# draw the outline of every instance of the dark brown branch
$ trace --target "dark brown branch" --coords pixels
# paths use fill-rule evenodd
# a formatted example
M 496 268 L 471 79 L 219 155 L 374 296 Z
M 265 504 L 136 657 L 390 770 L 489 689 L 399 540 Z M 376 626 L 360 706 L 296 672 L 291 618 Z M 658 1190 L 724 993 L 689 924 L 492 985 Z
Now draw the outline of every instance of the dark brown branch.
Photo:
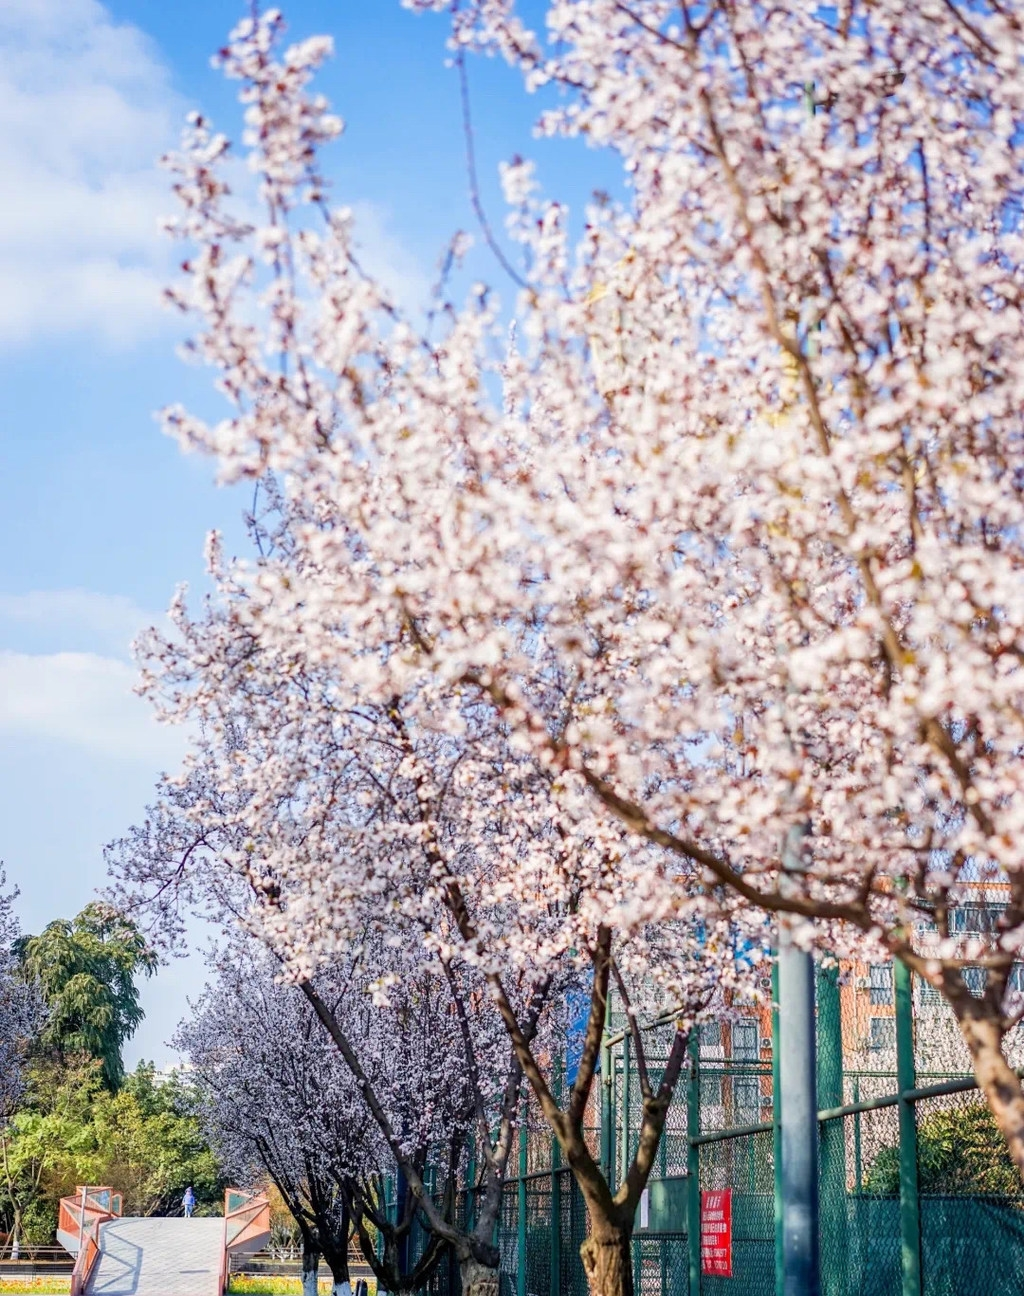
M 438 1210 L 414 1165 L 405 1152 L 377 1095 L 357 1056 L 334 1014 L 330 1010 L 309 981 L 302 981 L 299 986 L 342 1055 L 351 1072 L 361 1094 L 405 1176 L 410 1189 L 424 1213 L 434 1233 L 454 1244 L 461 1240 L 461 1235 Z
M 591 955 L 593 966 L 593 977 L 590 1008 L 582 1052 L 571 1094 L 568 1110 L 568 1119 L 572 1128 L 578 1128 L 581 1124 L 596 1070 L 606 1021 L 612 933 L 609 927 L 601 926 L 598 930 L 596 943 Z
M 994 57 L 998 57 L 998 52 L 987 39 L 964 15 L 951 0 L 942 0 L 943 4 L 960 26 L 964 28 L 981 47 Z
M 691 1032 L 678 1025 L 657 1094 L 644 1096 L 643 1118 L 636 1152 L 615 1198 L 616 1202 L 631 1217 L 650 1176 L 661 1141 L 668 1112 L 676 1090 L 688 1048 Z

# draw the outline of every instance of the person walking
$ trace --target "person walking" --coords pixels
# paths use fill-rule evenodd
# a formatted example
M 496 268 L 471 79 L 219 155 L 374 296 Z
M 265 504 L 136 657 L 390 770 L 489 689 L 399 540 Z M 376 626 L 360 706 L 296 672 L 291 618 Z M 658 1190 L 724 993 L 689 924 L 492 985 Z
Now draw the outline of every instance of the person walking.
M 184 1214 L 185 1218 L 191 1218 L 192 1216 L 196 1200 L 191 1184 L 186 1190 L 183 1199 Z

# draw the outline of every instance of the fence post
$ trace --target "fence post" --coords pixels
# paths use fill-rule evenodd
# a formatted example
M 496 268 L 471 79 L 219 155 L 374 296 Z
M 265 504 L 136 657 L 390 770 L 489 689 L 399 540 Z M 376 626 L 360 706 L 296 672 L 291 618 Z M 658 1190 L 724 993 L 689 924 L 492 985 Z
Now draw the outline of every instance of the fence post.
M 845 1296 L 847 1289 L 848 1224 L 846 1194 L 845 1139 L 844 1119 L 839 1118 L 819 1123 L 820 1153 L 821 1268 L 822 1286 L 825 1296 Z M 840 990 L 838 964 L 826 968 L 818 966 L 818 1109 L 836 1108 L 843 1105 L 843 1052 Z
M 783 1261 L 783 1291 L 786 1296 L 818 1296 L 820 1291 L 818 1185 L 818 1134 L 815 1061 L 814 961 L 812 955 L 793 943 L 790 920 L 784 915 L 779 922 L 780 1087 L 782 1161 Z
M 816 1069 L 815 972 L 813 956 L 794 941 L 795 918 L 781 913 L 778 923 L 779 1045 L 782 1173 L 782 1247 L 783 1291 L 786 1296 L 820 1296 L 819 1245 L 819 1162 Z M 787 832 L 782 852 L 783 874 L 779 881 L 784 895 L 796 887 L 795 876 L 803 872 L 802 844 L 810 829 L 807 823 L 793 825 Z
M 521 1119 L 519 1131 L 519 1174 L 517 1186 L 517 1296 L 526 1296 L 527 1212 L 526 1178 L 528 1162 L 527 1156 L 528 1138 L 527 1122 L 528 1118 L 527 1104 L 524 1098 L 521 1104 Z
M 476 1166 L 476 1135 L 474 1130 L 469 1137 L 467 1169 L 467 1181 L 465 1203 L 465 1221 L 467 1230 L 472 1230 L 475 1224 L 476 1209 L 475 1198 Z
M 392 1196 L 392 1180 L 390 1175 L 385 1175 L 383 1181 L 383 1195 L 382 1212 L 385 1219 L 391 1222 Z M 384 1233 L 378 1232 L 376 1240 L 376 1249 L 378 1258 L 383 1259 L 384 1253 Z
M 782 1178 L 780 1076 L 778 959 L 776 951 L 772 961 L 772 1102 L 774 1190 L 773 1197 L 775 1278 L 775 1296 L 782 1296 L 783 1285 L 782 1212 Z
M 699 1077 L 699 1029 L 695 1026 L 691 1034 L 689 1045 L 690 1055 L 690 1071 L 687 1088 L 687 1228 L 689 1283 L 689 1296 L 700 1296 L 701 1286 L 701 1209 L 699 1144 L 695 1141 L 700 1132 Z
M 621 1123 L 619 1148 L 618 1181 L 625 1179 L 630 1163 L 630 1038 L 628 1034 L 622 1039 L 622 1080 L 620 1117 Z
M 551 1155 L 550 1206 L 550 1278 L 549 1289 L 552 1296 L 556 1296 L 561 1290 L 561 1237 L 562 1221 L 561 1198 L 561 1151 L 557 1137 L 552 1136 Z M 564 1061 L 562 1055 L 557 1054 L 554 1062 L 553 1091 L 557 1101 L 561 1103 L 564 1089 L 563 1078 Z
M 396 1172 L 394 1183 L 394 1219 L 397 1225 L 403 1218 L 408 1205 L 410 1191 L 408 1181 L 404 1171 L 399 1167 Z M 411 1268 L 412 1248 L 412 1228 L 408 1233 L 404 1234 L 398 1242 L 397 1247 L 397 1262 L 400 1273 L 408 1273 Z
M 613 1084 L 613 1056 L 611 1047 L 605 1042 L 606 1036 L 602 1038 L 601 1053 L 601 1110 L 600 1153 L 603 1173 L 610 1188 L 612 1187 L 613 1165 L 612 1114 Z
M 894 969 L 897 1058 L 897 1082 L 900 1093 L 899 1112 L 899 1171 L 902 1269 L 902 1296 L 922 1296 L 921 1254 L 921 1225 L 918 1176 L 916 1110 L 914 1102 L 905 1096 L 916 1086 L 916 1067 L 914 1053 L 912 979 L 910 969 L 897 958 Z

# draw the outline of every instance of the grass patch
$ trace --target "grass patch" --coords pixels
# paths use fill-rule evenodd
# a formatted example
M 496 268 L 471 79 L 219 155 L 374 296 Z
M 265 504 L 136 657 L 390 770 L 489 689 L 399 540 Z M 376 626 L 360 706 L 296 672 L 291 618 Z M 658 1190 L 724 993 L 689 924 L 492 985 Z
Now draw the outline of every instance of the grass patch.
M 229 1296 L 301 1296 L 302 1290 L 301 1279 L 297 1277 L 266 1275 L 232 1274 L 229 1280 L 228 1290 Z M 320 1276 L 318 1284 L 319 1296 L 328 1296 L 332 1288 L 332 1279 Z M 376 1282 L 372 1278 L 369 1282 L 369 1296 L 376 1296 Z
M 70 1277 L 52 1276 L 36 1276 L 34 1277 L 24 1277 L 0 1278 L 0 1293 L 25 1296 L 66 1296 L 70 1291 Z

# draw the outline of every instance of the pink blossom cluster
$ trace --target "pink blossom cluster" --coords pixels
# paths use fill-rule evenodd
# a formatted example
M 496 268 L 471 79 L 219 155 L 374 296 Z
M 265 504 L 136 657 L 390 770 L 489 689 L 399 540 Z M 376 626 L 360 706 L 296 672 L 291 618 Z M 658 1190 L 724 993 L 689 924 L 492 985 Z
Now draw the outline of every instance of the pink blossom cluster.
M 232 212 L 223 145 L 199 122 L 173 164 L 190 260 L 172 299 L 196 321 L 195 354 L 216 370 L 231 409 L 217 424 L 173 408 L 165 423 L 185 447 L 215 455 L 224 480 L 255 479 L 269 492 L 258 560 L 230 562 L 210 546 L 217 594 L 199 616 L 177 604 L 177 639 L 144 642 L 145 688 L 171 719 L 199 721 L 214 789 L 232 802 L 230 867 L 265 896 L 261 932 L 301 976 L 374 921 L 418 924 L 428 949 L 491 976 L 588 958 L 599 929 L 614 931 L 618 959 L 650 1002 L 703 1004 L 707 976 L 738 989 L 747 973 L 742 951 L 766 940 L 766 910 L 808 919 L 800 938 L 838 949 L 882 943 L 943 990 L 964 1022 L 979 1014 L 959 972 L 971 960 L 990 968 L 985 1011 L 1001 1039 L 1003 993 L 1024 932 L 1024 583 L 1024 345 L 1021 151 L 1024 140 L 1023 18 L 1017 3 L 850 4 L 552 0 L 544 33 L 529 31 L 512 0 L 410 4 L 452 11 L 454 48 L 496 52 L 521 71 L 527 88 L 555 87 L 562 96 L 538 127 L 615 153 L 628 198 L 593 202 L 575 239 L 564 206 L 544 198 L 528 161 L 502 172 L 525 284 L 507 313 L 492 292 L 445 305 L 443 338 L 427 339 L 353 257 L 350 211 L 329 206 L 318 151 L 340 128 L 308 83 L 327 46 L 311 41 L 278 53 L 276 13 L 242 24 L 221 57 L 245 87 L 247 146 L 266 209 L 256 229 Z M 948 926 L 963 891 L 986 877 L 1009 881 L 1009 901 L 994 934 L 966 951 Z M 799 859 L 784 858 L 784 843 L 806 827 Z M 975 1061 L 993 1042 L 965 1027 Z

